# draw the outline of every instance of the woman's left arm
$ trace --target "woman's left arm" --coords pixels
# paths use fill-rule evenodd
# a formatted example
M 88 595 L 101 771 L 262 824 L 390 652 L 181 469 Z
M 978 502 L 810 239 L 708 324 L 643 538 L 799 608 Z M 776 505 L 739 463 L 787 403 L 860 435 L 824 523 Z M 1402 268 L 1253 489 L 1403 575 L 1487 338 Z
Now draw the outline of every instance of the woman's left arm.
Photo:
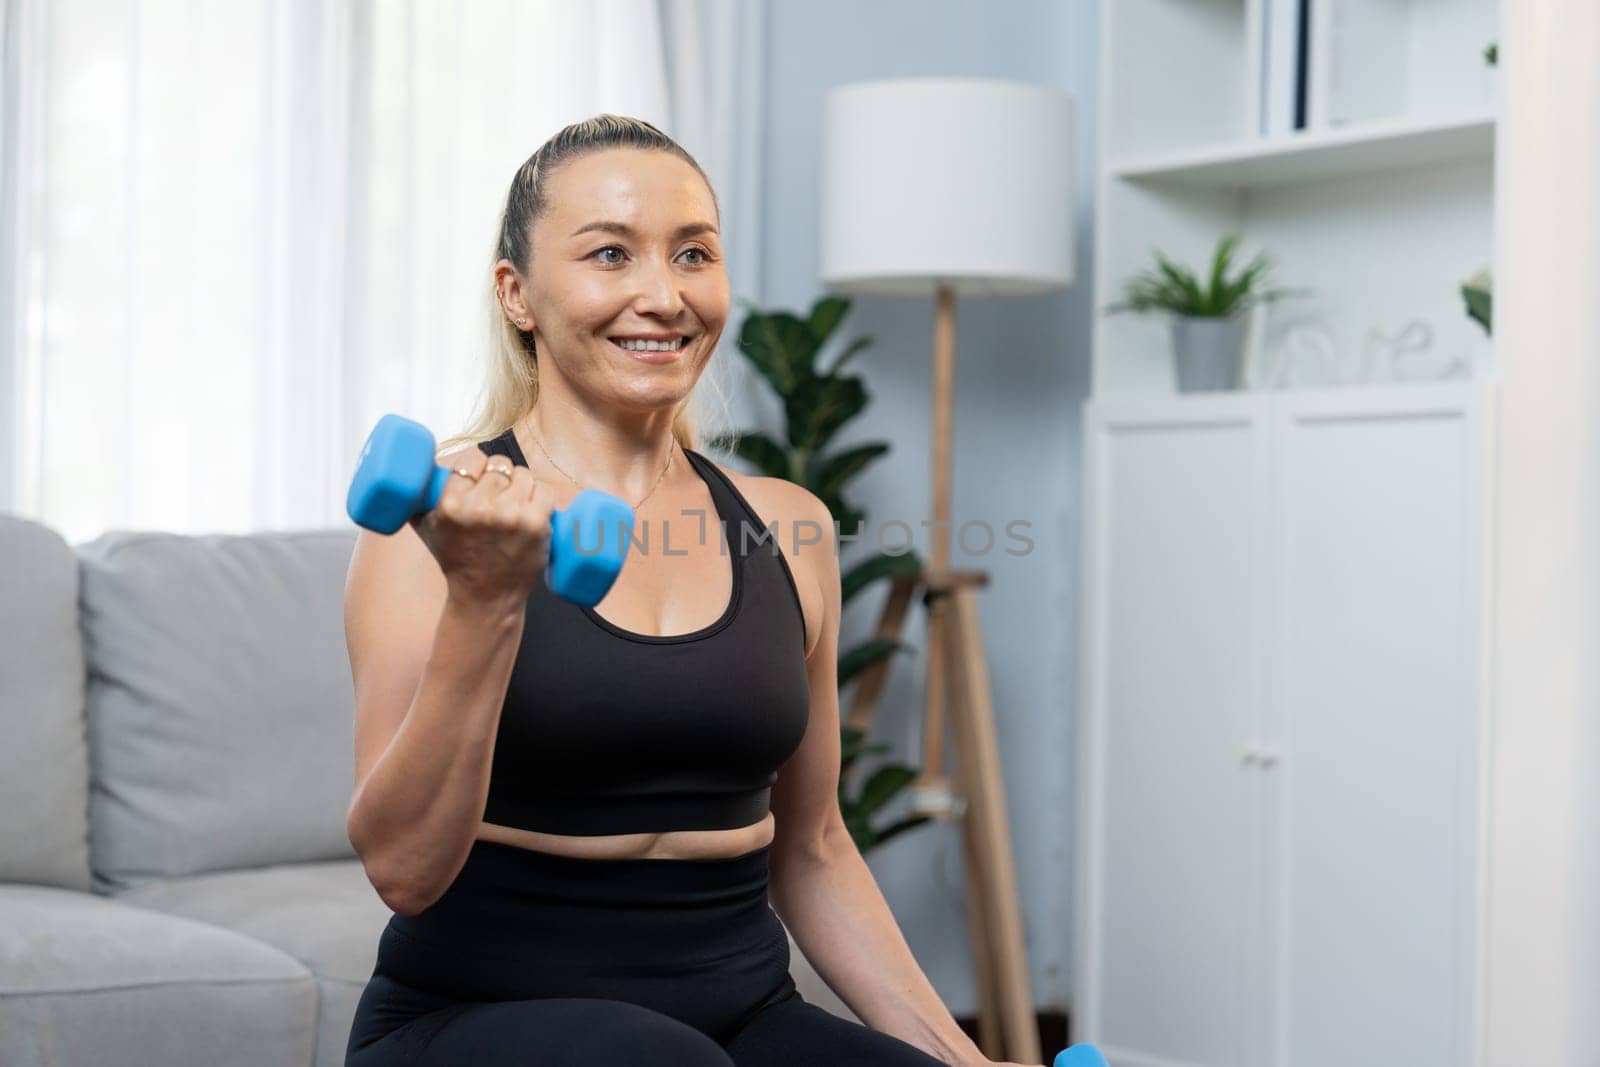
M 840 724 L 837 676 L 837 654 L 841 607 L 841 580 L 832 517 L 817 497 L 801 489 L 790 515 L 800 514 L 799 538 L 784 530 L 784 551 L 793 553 L 795 542 L 816 534 L 804 525 L 808 519 L 823 536 L 819 544 L 803 546 L 791 560 L 798 581 L 810 576 L 820 588 L 821 626 L 807 657 L 811 717 L 799 748 L 781 769 L 770 800 L 777 824 L 770 855 L 770 895 L 773 907 L 814 969 L 868 1027 L 902 1039 L 952 1067 L 991 1064 L 955 1021 L 915 960 L 877 884 L 846 828 L 839 808 Z

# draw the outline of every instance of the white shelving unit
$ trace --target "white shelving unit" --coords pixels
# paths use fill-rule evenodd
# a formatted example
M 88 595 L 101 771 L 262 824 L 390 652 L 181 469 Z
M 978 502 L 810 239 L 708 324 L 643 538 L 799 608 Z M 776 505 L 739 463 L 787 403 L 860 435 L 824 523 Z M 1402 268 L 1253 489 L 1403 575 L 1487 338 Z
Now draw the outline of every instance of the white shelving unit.
M 1240 191 L 1363 175 L 1388 170 L 1480 161 L 1493 155 L 1495 116 L 1487 112 L 1454 120 L 1380 120 L 1357 127 L 1213 145 L 1112 165 L 1111 174 L 1118 180 L 1149 185 Z
M 1428 323 L 1439 362 L 1460 359 L 1481 374 L 1492 357 L 1492 344 L 1464 313 L 1459 285 L 1492 260 L 1496 72 L 1484 62 L 1483 47 L 1496 39 L 1498 11 L 1494 0 L 1321 0 L 1312 6 L 1322 35 L 1313 38 L 1310 113 L 1316 126 L 1272 139 L 1259 135 L 1262 0 L 1117 0 L 1104 15 L 1095 280 L 1101 308 L 1119 297 L 1128 278 L 1154 266 L 1154 248 L 1199 271 L 1225 233 L 1240 233 L 1243 257 L 1262 249 L 1275 259 L 1275 284 L 1312 291 L 1268 308 L 1258 334 L 1263 357 L 1276 353 L 1286 327 L 1311 320 L 1333 335 L 1340 372 L 1324 386 L 1358 381 L 1369 330 L 1393 338 L 1415 319 Z M 1176 391 L 1166 322 L 1152 316 L 1100 315 L 1094 330 L 1092 371 L 1094 392 Z M 1266 382 L 1274 364 L 1257 359 L 1251 370 L 1253 384 Z
M 1223 235 L 1238 232 L 1244 259 L 1263 249 L 1276 261 L 1271 284 L 1312 290 L 1258 314 L 1245 389 L 1228 393 L 1178 394 L 1165 321 L 1130 315 L 1097 317 L 1085 440 L 1075 1036 L 1100 1043 L 1117 1067 L 1333 1067 L 1378 1060 L 1416 1067 L 1470 1067 L 1480 1061 L 1486 767 L 1490 757 L 1484 684 L 1495 396 L 1493 346 L 1463 309 L 1460 283 L 1494 258 L 1496 80 L 1482 53 L 1500 34 L 1496 0 L 1314 0 L 1308 130 L 1271 138 L 1259 134 L 1267 0 L 1118 0 L 1104 8 L 1095 278 L 1102 308 L 1161 251 L 1200 270 Z M 1419 320 L 1432 332 L 1429 366 L 1465 365 L 1457 379 L 1375 377 L 1365 357 L 1373 334 L 1393 339 Z M 1315 322 L 1333 342 L 1333 366 L 1279 389 L 1286 330 Z

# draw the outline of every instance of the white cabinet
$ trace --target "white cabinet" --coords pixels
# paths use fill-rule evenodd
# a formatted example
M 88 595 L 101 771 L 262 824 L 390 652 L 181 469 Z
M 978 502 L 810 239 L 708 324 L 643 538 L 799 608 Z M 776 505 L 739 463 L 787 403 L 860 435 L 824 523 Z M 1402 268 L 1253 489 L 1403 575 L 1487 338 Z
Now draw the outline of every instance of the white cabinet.
M 1411 387 L 1098 398 L 1087 405 L 1080 821 L 1079 964 L 1075 1025 L 1120 1067 L 1330 1067 L 1372 1062 L 1451 1067 L 1472 1063 L 1479 887 L 1481 709 L 1480 683 L 1488 384 L 1469 382 Z

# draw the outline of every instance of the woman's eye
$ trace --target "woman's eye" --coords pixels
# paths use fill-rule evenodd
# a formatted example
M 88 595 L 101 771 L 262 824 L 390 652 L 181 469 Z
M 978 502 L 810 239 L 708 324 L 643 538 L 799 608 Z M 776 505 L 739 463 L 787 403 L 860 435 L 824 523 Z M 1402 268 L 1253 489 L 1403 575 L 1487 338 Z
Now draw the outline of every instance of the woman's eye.
M 596 250 L 591 254 L 591 258 L 598 256 L 603 257 L 608 253 L 616 253 L 619 258 L 602 258 L 601 262 L 610 265 L 615 265 L 620 263 L 625 252 L 620 246 L 610 245 Z M 684 251 L 681 255 L 694 254 L 700 258 L 691 261 L 692 265 L 703 265 L 708 262 L 709 253 L 702 248 L 694 247 Z

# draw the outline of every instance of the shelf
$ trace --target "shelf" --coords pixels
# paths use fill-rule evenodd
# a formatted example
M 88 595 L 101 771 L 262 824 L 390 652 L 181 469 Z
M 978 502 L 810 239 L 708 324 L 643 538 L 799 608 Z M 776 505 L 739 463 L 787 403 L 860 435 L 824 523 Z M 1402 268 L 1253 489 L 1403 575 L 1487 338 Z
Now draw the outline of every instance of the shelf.
M 1085 403 L 1103 416 L 1118 420 L 1157 419 L 1168 416 L 1227 417 L 1278 403 L 1291 402 L 1298 408 L 1314 411 L 1320 408 L 1371 413 L 1414 413 L 1440 407 L 1458 407 L 1465 399 L 1485 395 L 1495 389 L 1494 379 L 1485 371 L 1472 378 L 1300 386 L 1288 389 L 1255 388 L 1182 393 L 1150 389 L 1106 390 L 1091 392 Z
M 1111 175 L 1126 181 L 1211 189 L 1255 188 L 1473 158 L 1489 158 L 1494 150 L 1495 116 L 1484 113 L 1446 121 L 1373 123 L 1327 131 L 1298 133 L 1292 136 L 1216 145 L 1113 165 Z

